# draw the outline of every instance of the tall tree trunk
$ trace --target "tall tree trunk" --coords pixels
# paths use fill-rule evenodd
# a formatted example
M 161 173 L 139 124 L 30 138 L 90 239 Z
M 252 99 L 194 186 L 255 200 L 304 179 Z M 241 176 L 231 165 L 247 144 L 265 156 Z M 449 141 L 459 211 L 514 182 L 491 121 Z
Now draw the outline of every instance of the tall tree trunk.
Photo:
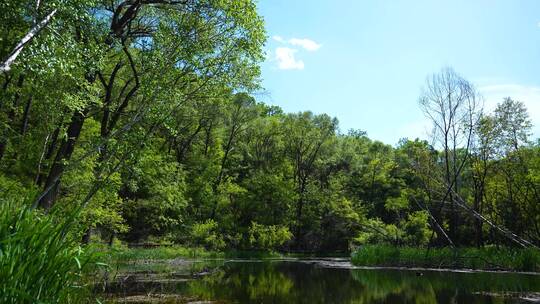
M 481 213 L 481 204 L 483 197 L 483 186 L 480 180 L 476 180 L 475 182 L 474 180 L 474 193 L 473 210 L 479 213 Z M 479 218 L 475 218 L 474 220 L 475 236 L 475 242 L 477 247 L 482 247 L 483 243 L 482 228 L 482 222 Z
M 23 119 L 22 117 L 20 131 L 21 135 L 25 135 L 26 132 L 28 127 L 29 115 L 32 102 L 32 97 L 29 97 L 29 98 L 25 106 L 23 114 Z
M 216 193 L 222 181 L 225 167 L 226 163 L 228 159 L 228 156 L 232 147 L 232 143 L 236 132 L 234 125 L 230 134 L 225 148 L 224 155 L 222 159 L 219 173 L 217 178 L 213 186 L 214 193 Z M 217 213 L 218 202 L 216 199 L 212 207 L 211 218 L 215 220 L 216 211 Z
M 52 136 L 51 141 L 45 151 L 42 158 L 39 163 L 38 167 L 38 171 L 36 181 L 36 185 L 41 186 L 42 186 L 45 181 L 46 177 L 44 173 L 41 169 L 41 165 L 44 159 L 45 160 L 47 161 L 51 159 L 56 149 L 56 146 L 58 142 L 59 133 L 61 128 L 59 125 L 53 132 Z M 46 145 L 47 143 L 43 144 Z
M 298 249 L 301 245 L 302 235 L 303 234 L 302 223 L 301 224 L 302 219 L 304 203 L 304 195 L 306 186 L 307 178 L 308 177 L 303 177 L 300 181 L 299 194 L 299 198 L 297 203 L 296 214 L 296 222 L 295 237 L 296 246 Z
M 205 143 L 204 152 L 204 156 L 207 156 L 208 154 L 212 139 L 212 137 L 211 139 L 212 133 L 211 135 L 213 124 L 211 120 L 209 126 L 205 126 Z
M 76 142 L 79 137 L 85 119 L 86 109 L 84 113 L 76 112 L 73 115 L 67 130 L 67 138 L 63 140 L 59 148 L 44 185 L 44 192 L 39 200 L 39 206 L 45 209 L 50 209 L 55 203 L 59 189 L 61 177 L 63 175 L 65 168 L 65 162 L 70 159 L 75 147 Z
M 444 146 L 445 154 L 445 179 L 448 187 L 453 187 L 451 170 L 450 167 L 450 148 L 448 144 L 449 140 L 448 141 L 448 136 L 446 133 L 445 138 L 445 148 Z M 450 199 L 450 221 L 448 237 L 453 241 L 455 238 L 455 226 L 453 220 L 453 215 L 455 211 L 454 198 L 451 190 L 446 192 L 448 193 L 447 197 L 443 198 L 442 205 L 446 204 L 446 198 Z M 441 219 L 436 219 L 441 222 Z

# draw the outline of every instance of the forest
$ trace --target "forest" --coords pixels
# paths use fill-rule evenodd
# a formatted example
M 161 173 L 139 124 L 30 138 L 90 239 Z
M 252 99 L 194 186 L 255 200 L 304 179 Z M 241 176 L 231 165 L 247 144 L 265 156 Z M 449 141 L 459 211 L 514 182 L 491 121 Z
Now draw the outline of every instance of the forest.
M 265 58 L 266 32 L 253 0 L 54 0 L 42 1 L 12 0 L 0 2 L 0 91 L 0 276 L 14 275 L 12 265 L 25 262 L 20 247 L 44 239 L 61 226 L 56 243 L 67 242 L 71 248 L 84 248 L 89 244 L 178 245 L 217 251 L 244 250 L 291 252 L 351 252 L 371 243 L 422 248 L 503 246 L 511 248 L 540 247 L 540 144 L 532 135 L 532 123 L 524 103 L 509 96 L 492 111 L 484 110 L 482 97 L 473 84 L 448 67 L 427 76 L 417 102 L 432 126 L 424 139 L 403 138 L 395 146 L 372 139 L 362 130 L 341 130 L 337 118 L 311 112 L 285 113 L 281 108 L 258 101 L 265 90 L 261 84 L 260 64 Z M 51 256 L 47 248 L 35 247 L 35 256 Z

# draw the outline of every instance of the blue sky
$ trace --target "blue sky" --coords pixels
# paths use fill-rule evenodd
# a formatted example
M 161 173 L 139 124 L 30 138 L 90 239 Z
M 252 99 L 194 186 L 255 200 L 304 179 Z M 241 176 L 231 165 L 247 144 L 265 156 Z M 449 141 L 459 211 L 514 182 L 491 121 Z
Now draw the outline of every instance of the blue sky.
M 259 99 L 268 103 L 278 105 L 288 112 L 310 110 L 316 113 L 325 113 L 338 118 L 343 131 L 353 128 L 367 131 L 370 137 L 391 144 L 396 144 L 401 137 L 425 138 L 428 125 L 418 105 L 418 97 L 427 76 L 448 65 L 473 83 L 484 96 L 487 110 L 491 109 L 506 95 L 525 102 L 535 125 L 534 136 L 540 136 L 540 0 L 271 0 L 259 0 L 259 12 L 264 17 L 269 38 L 266 48 L 268 58 L 263 65 L 263 83 L 267 93 Z

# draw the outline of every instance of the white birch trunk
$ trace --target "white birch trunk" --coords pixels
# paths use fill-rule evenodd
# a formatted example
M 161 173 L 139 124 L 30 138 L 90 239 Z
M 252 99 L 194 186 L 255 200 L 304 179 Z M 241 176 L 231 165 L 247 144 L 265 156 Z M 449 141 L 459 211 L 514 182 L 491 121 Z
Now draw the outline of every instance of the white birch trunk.
M 0 72 L 6 72 L 10 70 L 11 66 L 15 61 L 18 56 L 23 49 L 25 45 L 29 43 L 50 21 L 56 13 L 57 9 L 52 10 L 47 16 L 38 23 L 33 26 L 30 30 L 21 40 L 15 47 L 9 55 L 0 65 Z

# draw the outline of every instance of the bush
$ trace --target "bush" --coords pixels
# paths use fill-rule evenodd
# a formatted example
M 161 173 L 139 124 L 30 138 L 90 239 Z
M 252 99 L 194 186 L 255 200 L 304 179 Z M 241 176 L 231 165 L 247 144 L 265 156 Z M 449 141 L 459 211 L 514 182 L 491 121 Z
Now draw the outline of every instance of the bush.
M 225 246 L 225 242 L 223 238 L 217 231 L 218 225 L 214 220 L 210 219 L 202 223 L 197 223 L 192 226 L 191 235 L 192 242 L 197 246 L 203 246 L 207 249 L 214 250 L 222 250 Z
M 423 246 L 428 244 L 431 231 L 429 227 L 429 214 L 425 211 L 418 211 L 412 213 L 408 215 L 407 221 L 403 222 L 403 226 L 405 233 L 404 242 L 408 245 Z
M 396 225 L 392 224 L 387 224 L 377 218 L 375 219 L 367 219 L 364 224 L 360 232 L 353 240 L 353 244 L 356 248 L 356 246 L 371 244 L 396 244 L 400 242 L 403 236 L 403 231 L 399 229 Z
M 292 234 L 287 227 L 278 226 L 274 225 L 267 226 L 252 222 L 249 231 L 249 242 L 251 246 L 255 249 L 267 250 L 271 250 L 275 249 L 291 239 Z
M 360 232 L 353 240 L 353 245 L 384 244 L 418 246 L 425 246 L 429 242 L 429 238 L 432 232 L 429 227 L 429 214 L 425 211 L 417 211 L 409 214 L 406 219 L 400 221 L 398 225 L 385 223 L 379 219 L 369 219 L 365 221 L 363 229 Z

